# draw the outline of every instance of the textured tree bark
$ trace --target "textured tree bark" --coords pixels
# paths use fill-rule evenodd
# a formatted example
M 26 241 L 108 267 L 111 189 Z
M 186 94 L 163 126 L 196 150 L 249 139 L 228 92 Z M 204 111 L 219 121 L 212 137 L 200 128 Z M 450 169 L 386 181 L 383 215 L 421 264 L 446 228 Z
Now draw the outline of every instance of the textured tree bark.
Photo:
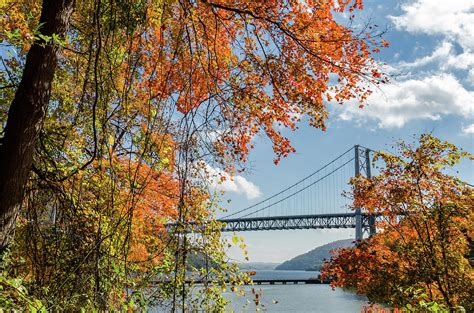
M 36 40 L 28 52 L 22 78 L 10 107 L 3 137 L 0 143 L 0 252 L 6 248 L 12 237 L 15 227 L 15 222 L 21 207 L 25 186 L 27 182 L 31 168 L 38 135 L 42 127 L 45 114 L 50 99 L 51 87 L 57 63 L 58 55 L 60 48 L 57 44 Z M 40 20 L 41 26 L 40 31 L 43 35 L 50 36 L 55 33 L 62 39 L 66 33 L 74 6 L 75 0 L 44 0 Z

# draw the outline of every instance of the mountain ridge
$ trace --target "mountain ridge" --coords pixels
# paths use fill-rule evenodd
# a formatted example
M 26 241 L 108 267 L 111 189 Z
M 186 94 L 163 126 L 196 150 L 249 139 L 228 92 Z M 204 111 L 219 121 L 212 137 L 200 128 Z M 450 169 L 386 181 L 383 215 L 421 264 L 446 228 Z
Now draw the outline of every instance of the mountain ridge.
M 331 256 L 330 251 L 334 249 L 350 247 L 354 245 L 354 239 L 346 239 L 344 240 L 338 240 L 318 247 L 284 262 L 279 265 L 275 267 L 275 270 L 314 270 L 319 271 L 321 266 L 325 260 L 329 260 Z

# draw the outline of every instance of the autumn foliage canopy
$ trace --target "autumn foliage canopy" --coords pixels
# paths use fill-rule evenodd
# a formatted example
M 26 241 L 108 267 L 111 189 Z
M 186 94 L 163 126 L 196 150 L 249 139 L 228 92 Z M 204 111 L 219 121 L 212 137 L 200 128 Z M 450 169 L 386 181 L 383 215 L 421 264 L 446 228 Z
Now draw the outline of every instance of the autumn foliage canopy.
M 457 178 L 448 174 L 448 170 L 463 158 L 468 158 L 472 160 L 472 156 L 450 144 L 429 135 L 421 135 L 419 145 L 400 143 L 398 154 L 381 153 L 376 157 L 384 163 L 379 174 L 371 179 L 361 178 L 354 179 L 354 206 L 366 208 L 370 212 L 379 215 L 377 228 L 381 231 L 369 239 L 357 243 L 355 247 L 336 251 L 331 261 L 324 266 L 324 276 L 334 278 L 333 286 L 356 288 L 358 293 L 365 294 L 373 301 L 413 311 L 444 310 L 473 310 L 472 301 L 474 294 L 473 271 L 474 209 L 474 195 L 473 188 Z
M 0 3 L 0 40 L 2 48 L 0 78 L 0 131 L 3 137 L 0 147 L 0 169 L 1 249 L 5 249 L 14 233 L 9 261 L 15 270 L 4 272 L 24 281 L 30 291 L 51 309 L 75 310 L 79 307 L 109 309 L 131 301 L 136 294 L 124 295 L 123 290 L 145 285 L 139 272 L 173 272 L 174 289 L 158 293 L 157 297 L 172 298 L 172 310 L 176 309 L 177 291 L 185 298 L 184 278 L 190 242 L 181 236 L 169 236 L 164 226 L 167 221 L 188 222 L 211 218 L 213 200 L 198 164 L 211 164 L 231 172 L 242 168 L 252 145 L 252 138 L 259 134 L 266 136 L 273 144 L 276 162 L 295 150 L 280 130 L 282 126 L 295 130 L 301 118 L 308 119 L 311 125 L 324 130 L 329 100 L 341 103 L 354 98 L 362 104 L 370 93 L 368 85 L 387 81 L 370 56 L 389 44 L 379 38 L 380 31 L 368 24 L 356 30 L 350 27 L 355 17 L 354 12 L 363 8 L 362 1 L 275 1 L 208 0 L 190 1 L 161 0 L 141 1 L 66 0 L 55 2 L 32 0 L 7 1 Z M 220 241 L 213 232 L 201 249 L 222 261 Z M 344 25 L 336 19 L 343 12 L 350 14 Z M 5 284 L 14 295 L 19 290 Z

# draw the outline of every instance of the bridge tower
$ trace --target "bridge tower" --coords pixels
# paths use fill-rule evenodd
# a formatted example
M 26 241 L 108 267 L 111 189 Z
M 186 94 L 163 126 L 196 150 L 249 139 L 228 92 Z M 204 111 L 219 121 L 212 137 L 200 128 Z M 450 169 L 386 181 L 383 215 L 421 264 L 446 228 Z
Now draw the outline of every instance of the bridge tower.
M 371 179 L 371 159 L 370 154 L 371 150 L 367 148 L 356 145 L 354 147 L 355 159 L 355 176 L 366 175 L 364 176 Z M 362 214 L 362 208 L 356 208 L 355 212 L 356 216 L 355 240 L 362 240 L 365 231 L 368 231 L 370 237 L 376 232 L 375 223 L 375 216 L 368 216 L 366 223 L 364 223 L 364 218 Z

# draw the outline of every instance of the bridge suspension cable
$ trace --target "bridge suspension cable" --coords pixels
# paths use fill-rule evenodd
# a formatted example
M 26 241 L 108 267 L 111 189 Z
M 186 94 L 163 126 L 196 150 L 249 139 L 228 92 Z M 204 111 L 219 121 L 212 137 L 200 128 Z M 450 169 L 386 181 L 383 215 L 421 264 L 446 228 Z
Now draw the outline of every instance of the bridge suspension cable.
M 251 215 L 259 212 L 271 207 L 284 201 L 298 194 L 312 186 L 328 177 L 346 165 L 354 160 L 354 158 L 351 158 L 351 159 L 347 161 L 333 170 L 327 174 L 306 186 L 281 199 L 253 212 L 247 213 L 246 215 L 240 216 L 242 218 L 247 217 Z
M 350 178 L 361 175 L 371 178 L 371 165 L 372 159 L 370 155 L 373 150 L 359 145 L 355 145 L 314 172 L 288 187 L 259 202 L 218 219 L 224 225 L 220 231 L 246 231 L 292 229 L 318 229 L 341 228 L 355 228 L 355 240 L 361 240 L 366 232 L 369 236 L 376 232 L 375 216 L 363 211 L 363 208 L 352 208 L 350 197 L 345 196 L 349 187 Z M 200 226 L 190 222 L 186 231 L 199 231 Z M 178 223 L 169 223 L 166 228 L 171 229 L 175 228 Z M 263 215 L 264 210 L 268 215 Z
M 317 170 L 313 172 L 297 182 L 265 199 L 258 202 L 250 206 L 227 215 L 222 218 L 223 220 L 231 218 L 242 218 L 250 216 L 280 204 L 292 198 L 296 201 L 305 202 L 308 207 L 313 206 L 316 199 L 314 195 L 308 195 L 303 199 L 295 199 L 295 196 L 309 189 L 309 188 L 326 179 L 330 180 L 330 183 L 337 181 L 330 176 L 344 168 L 354 160 L 354 155 L 351 153 L 349 159 L 347 159 L 348 154 L 353 151 L 355 147 L 352 147 L 347 150 Z M 322 196 L 328 192 L 334 190 L 335 186 L 323 186 L 324 188 Z M 318 174 L 324 174 L 315 180 L 313 181 L 308 181 Z M 342 181 L 347 185 L 347 175 L 339 180 Z M 336 201 L 330 197 L 324 202 L 333 201 L 334 206 Z M 280 197 L 280 198 L 271 203 L 267 203 L 271 200 Z M 325 174 L 323 173 L 324 170 L 330 170 Z M 339 161 L 340 165 L 335 164 Z M 350 176 L 353 176 L 353 170 Z M 263 208 L 259 206 L 264 205 Z M 240 214 L 245 213 L 244 216 Z

